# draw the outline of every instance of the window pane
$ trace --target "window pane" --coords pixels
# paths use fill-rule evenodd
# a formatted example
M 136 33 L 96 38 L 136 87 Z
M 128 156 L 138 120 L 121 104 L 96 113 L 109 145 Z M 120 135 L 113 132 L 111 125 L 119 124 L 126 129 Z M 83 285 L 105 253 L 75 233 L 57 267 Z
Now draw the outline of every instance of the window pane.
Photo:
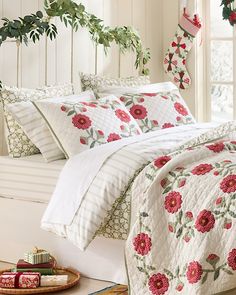
M 233 120 L 233 86 L 231 85 L 212 85 L 211 91 L 212 103 L 212 121 L 215 122 L 222 122 L 226 121 Z
M 233 80 L 233 41 L 212 41 L 211 44 L 211 80 L 214 81 L 225 81 L 232 82 Z
M 212 37 L 232 37 L 233 35 L 233 29 L 231 25 L 230 25 L 228 21 L 222 19 L 222 10 L 223 10 L 222 6 L 220 6 L 222 1 L 220 0 L 211 0 L 211 12 L 210 10 L 211 16 L 211 33 Z M 204 0 L 207 1 L 209 0 Z

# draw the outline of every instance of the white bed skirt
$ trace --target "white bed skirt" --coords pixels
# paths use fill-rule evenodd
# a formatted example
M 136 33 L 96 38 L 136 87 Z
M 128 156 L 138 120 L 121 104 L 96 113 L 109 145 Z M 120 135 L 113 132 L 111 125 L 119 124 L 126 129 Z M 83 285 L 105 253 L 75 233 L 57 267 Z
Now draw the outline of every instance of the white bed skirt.
M 0 197 L 0 260 L 15 263 L 23 256 L 25 251 L 29 251 L 35 246 L 49 250 L 58 261 L 59 265 L 72 267 L 78 270 L 84 276 L 91 278 L 125 284 L 127 282 L 124 259 L 124 241 L 114 240 L 102 238 L 96 238 L 85 252 L 82 252 L 66 240 L 58 237 L 53 234 L 44 231 L 40 229 L 40 221 L 43 213 L 46 207 L 46 203 L 41 203 L 9 199 Z

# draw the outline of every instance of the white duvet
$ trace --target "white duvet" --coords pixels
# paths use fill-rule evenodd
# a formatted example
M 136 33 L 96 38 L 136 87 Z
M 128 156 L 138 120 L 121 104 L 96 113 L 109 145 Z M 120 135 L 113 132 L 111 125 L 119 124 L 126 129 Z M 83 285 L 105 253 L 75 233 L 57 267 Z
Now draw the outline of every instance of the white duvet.
M 95 237 L 97 231 L 118 198 L 123 194 L 139 169 L 159 156 L 176 150 L 183 143 L 203 133 L 216 126 L 215 124 L 195 124 L 151 132 L 143 135 L 115 142 L 84 152 L 70 159 L 64 167 L 59 179 L 57 186 L 45 213 L 42 219 L 41 227 L 46 230 L 66 238 L 83 251 Z M 126 223 L 124 226 L 129 227 Z

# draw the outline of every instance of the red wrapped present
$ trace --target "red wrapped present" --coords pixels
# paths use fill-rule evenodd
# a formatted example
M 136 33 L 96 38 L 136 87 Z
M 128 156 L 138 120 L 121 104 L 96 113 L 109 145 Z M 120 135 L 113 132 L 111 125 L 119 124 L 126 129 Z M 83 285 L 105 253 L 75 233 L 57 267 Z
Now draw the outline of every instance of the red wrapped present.
M 26 262 L 22 259 L 20 259 L 17 264 L 16 267 L 16 268 L 27 269 L 31 268 L 32 269 L 42 268 L 49 269 L 54 268 L 55 264 L 55 260 L 54 262 L 53 260 L 47 263 L 33 264 L 28 263 Z
M 39 287 L 40 283 L 40 274 L 35 272 L 22 272 L 24 273 L 18 272 L 5 272 L 1 275 L 0 276 L 0 288 L 15 288 L 28 289 L 35 288 Z

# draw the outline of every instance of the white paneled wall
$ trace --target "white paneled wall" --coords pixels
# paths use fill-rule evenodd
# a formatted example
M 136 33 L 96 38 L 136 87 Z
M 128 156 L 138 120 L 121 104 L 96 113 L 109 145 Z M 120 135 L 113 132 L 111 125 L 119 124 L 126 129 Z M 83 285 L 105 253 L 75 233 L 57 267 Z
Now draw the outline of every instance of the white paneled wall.
M 81 29 L 72 35 L 72 30 L 66 27 L 56 18 L 59 34 L 55 41 L 51 41 L 44 38 L 35 45 L 30 43 L 28 47 L 21 45 L 19 53 L 20 58 L 19 67 L 19 86 L 30 87 L 36 87 L 43 84 L 51 84 L 74 81 L 78 81 L 78 72 L 83 71 L 89 73 L 94 73 L 96 68 L 95 59 L 95 48 L 86 29 Z M 140 33 L 143 39 L 145 46 L 150 47 L 152 55 L 152 60 L 149 66 L 151 70 L 151 77 L 153 81 L 163 81 L 163 76 L 162 63 L 163 53 L 162 46 L 163 42 L 162 37 L 162 0 L 83 0 L 78 2 L 82 2 L 86 7 L 87 11 L 95 14 L 102 19 L 104 19 L 106 25 L 114 26 L 119 25 L 133 25 Z M 97 63 L 97 72 L 113 76 L 118 76 L 119 70 L 122 76 L 138 74 L 134 67 L 135 56 L 131 53 L 129 53 L 119 59 L 118 47 L 114 44 L 106 57 L 101 46 L 98 46 Z M 17 53 L 16 44 L 12 42 L 5 42 L 0 48 L 0 80 L 9 85 L 17 85 Z M 39 9 L 43 9 L 43 0 L 0 0 L 0 17 L 4 16 L 12 18 L 35 12 Z

